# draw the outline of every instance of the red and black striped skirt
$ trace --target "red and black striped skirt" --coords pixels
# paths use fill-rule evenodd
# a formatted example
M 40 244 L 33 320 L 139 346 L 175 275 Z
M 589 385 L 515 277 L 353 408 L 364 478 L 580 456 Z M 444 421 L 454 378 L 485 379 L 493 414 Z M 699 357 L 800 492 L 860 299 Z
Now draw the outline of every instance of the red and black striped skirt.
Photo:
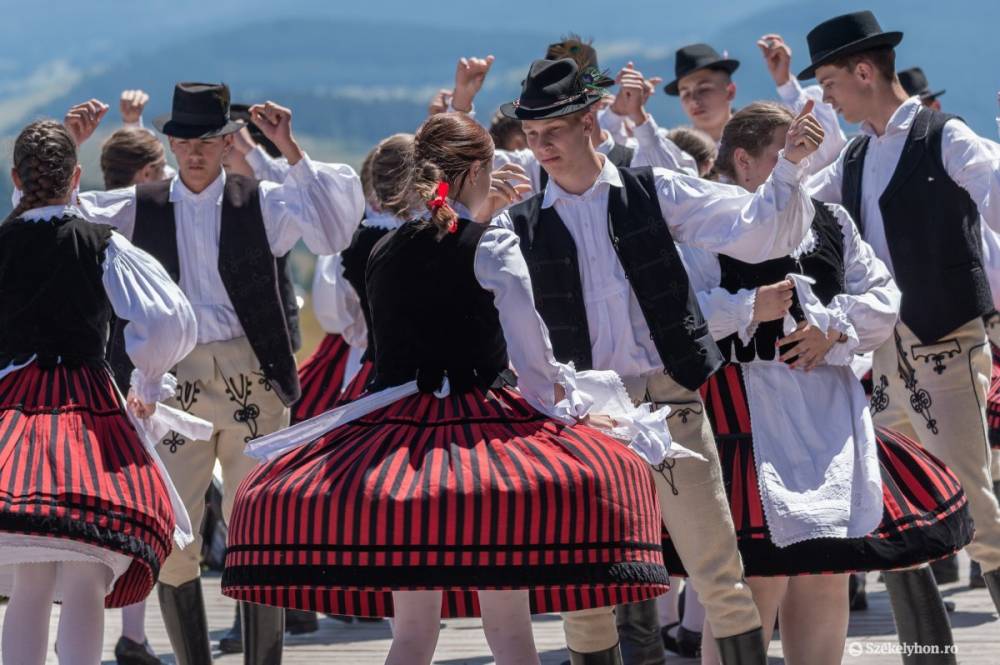
M 363 396 L 367 391 L 367 385 L 372 376 L 374 369 L 374 361 L 367 359 L 367 353 L 365 357 L 362 361 L 359 370 L 344 389 L 337 402 L 338 406 L 352 402 Z
M 987 402 L 987 419 L 991 449 L 1000 450 L 1000 347 L 991 344 L 992 356 L 992 377 Z
M 585 426 L 565 426 L 533 410 L 515 391 L 503 389 L 452 395 L 442 400 L 426 393 L 412 396 L 333 430 L 321 438 L 259 467 L 239 486 L 232 515 L 222 589 L 226 595 L 244 601 L 345 615 L 392 616 L 391 590 L 443 589 L 443 616 L 477 616 L 479 611 L 475 590 L 528 589 L 533 612 L 568 611 L 641 600 L 665 593 L 668 581 L 660 546 L 660 512 L 648 464 L 623 444 Z
M 164 480 L 128 419 L 108 369 L 92 367 L 40 369 L 33 363 L 0 379 L 0 533 L 62 538 L 84 543 L 131 557 L 132 562 L 105 600 L 106 607 L 122 607 L 145 599 L 156 582 L 162 562 L 171 551 L 175 520 Z
M 340 334 L 327 334 L 314 352 L 299 368 L 299 378 L 302 391 L 302 396 L 292 409 L 291 420 L 293 424 L 309 419 L 333 407 L 341 395 L 349 356 L 351 348 Z
M 815 574 L 897 569 L 933 560 L 956 552 L 972 540 L 973 528 L 966 497 L 958 480 L 944 464 L 911 439 L 884 429 L 876 429 L 878 455 L 883 485 L 883 519 L 876 530 L 862 538 L 818 538 L 779 548 L 771 541 L 760 496 L 745 386 L 738 365 L 727 365 L 710 379 L 702 389 L 707 414 L 715 432 L 723 475 L 746 576 L 761 576 Z M 664 558 L 672 573 L 680 559 L 664 533 Z

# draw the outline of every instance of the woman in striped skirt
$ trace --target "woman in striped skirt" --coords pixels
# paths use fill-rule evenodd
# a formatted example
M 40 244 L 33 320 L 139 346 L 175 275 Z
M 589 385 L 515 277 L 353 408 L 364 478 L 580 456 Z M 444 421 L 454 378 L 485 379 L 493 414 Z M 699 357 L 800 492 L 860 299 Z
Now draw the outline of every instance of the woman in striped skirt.
M 849 364 L 855 355 L 877 348 L 894 329 L 901 295 L 885 266 L 862 239 L 845 209 L 815 202 L 816 214 L 809 234 L 794 255 L 753 265 L 684 248 L 684 257 L 713 335 L 730 363 L 703 387 L 706 410 L 714 429 L 742 558 L 765 628 L 780 615 L 783 654 L 790 665 L 840 664 L 848 625 L 848 572 L 909 568 L 955 552 L 971 540 L 972 526 L 964 494 L 954 474 L 915 442 L 888 431 L 874 430 L 866 396 Z M 755 103 L 736 113 L 725 129 L 716 168 L 730 180 L 753 191 L 771 172 L 793 116 L 777 104 Z M 901 637 L 919 621 L 923 599 L 942 601 L 926 566 L 904 585 L 888 584 Z M 667 538 L 664 553 L 668 566 L 677 559 Z M 705 639 L 703 662 L 712 662 L 712 641 Z M 947 624 L 918 635 L 938 639 Z M 919 599 L 908 595 L 915 590 L 928 594 Z M 872 408 L 880 407 L 877 385 Z
M 171 504 L 169 480 L 127 416 L 125 400 L 116 389 L 104 359 L 109 320 L 113 314 L 130 322 L 126 328 L 129 354 L 136 366 L 127 406 L 140 418 L 148 417 L 174 389 L 167 371 L 193 347 L 196 333 L 192 307 L 158 264 L 107 226 L 86 223 L 69 201 L 80 177 L 73 137 L 62 124 L 43 120 L 27 126 L 15 140 L 13 182 L 23 194 L 15 211 L 0 225 L 0 594 L 10 596 L 3 627 L 3 662 L 31 665 L 44 663 L 51 603 L 62 602 L 57 644 L 61 663 L 94 663 L 100 661 L 104 607 L 122 607 L 145 599 L 156 581 L 160 565 L 171 550 L 177 519 Z M 97 107 L 75 112 L 100 114 Z
M 374 376 L 368 396 L 301 425 L 250 444 L 247 452 L 267 461 L 247 478 L 237 494 L 223 585 L 223 593 L 242 600 L 361 616 L 395 616 L 388 664 L 431 663 L 441 616 L 481 616 L 496 663 L 526 665 L 540 662 L 531 637 L 530 612 L 577 610 L 652 597 L 666 591 L 666 572 L 661 561 L 657 499 L 647 466 L 629 447 L 586 425 L 610 422 L 589 412 L 614 413 L 616 432 L 653 460 L 687 453 L 670 443 L 662 413 L 634 409 L 613 372 L 579 373 L 554 361 L 547 335 L 534 308 L 526 265 L 511 232 L 471 222 L 473 209 L 486 219 L 493 208 L 519 196 L 524 176 L 511 169 L 491 176 L 492 142 L 483 128 L 463 114 L 434 115 L 419 129 L 401 196 L 386 207 L 414 218 L 381 241 L 368 262 L 367 281 L 374 348 Z M 513 389 L 509 362 L 517 372 L 518 390 Z

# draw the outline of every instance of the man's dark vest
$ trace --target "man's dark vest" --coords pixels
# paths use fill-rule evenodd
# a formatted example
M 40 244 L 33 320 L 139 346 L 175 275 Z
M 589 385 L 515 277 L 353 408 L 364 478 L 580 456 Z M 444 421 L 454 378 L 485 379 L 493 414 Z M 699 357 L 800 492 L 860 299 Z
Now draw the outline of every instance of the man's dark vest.
M 661 212 L 651 167 L 619 169 L 624 187 L 609 187 L 608 233 L 612 244 L 649 327 L 652 340 L 667 374 L 689 389 L 698 389 L 723 363 L 723 358 L 710 334 L 676 247 Z M 554 207 L 541 208 L 543 193 L 511 208 L 509 212 L 531 275 L 536 308 L 548 328 L 555 356 L 561 362 L 573 362 L 578 370 L 593 369 L 592 351 L 583 290 L 575 242 Z
M 276 258 L 276 262 L 280 294 L 293 352 L 297 352 L 301 349 L 302 341 L 300 322 L 300 315 L 290 259 L 291 252 L 283 256 Z
M 916 114 L 895 171 L 879 202 L 896 280 L 902 293 L 901 319 L 923 343 L 932 343 L 969 321 L 993 310 L 990 288 L 983 268 L 979 216 L 976 204 L 965 190 L 955 183 L 944 168 L 942 156 L 942 131 L 946 122 L 955 117 L 922 107 Z M 845 151 L 843 164 L 842 201 L 864 235 L 867 222 L 862 215 L 862 177 L 869 136 L 855 138 Z
M 811 290 L 825 306 L 837 295 L 845 292 L 845 275 L 843 233 L 836 217 L 826 205 L 814 200 L 816 212 L 812 224 L 817 244 L 810 252 L 797 258 L 787 257 L 767 261 L 757 264 L 748 264 L 724 255 L 719 256 L 722 288 L 732 293 L 745 289 L 749 290 L 783 281 L 789 273 L 804 274 L 816 280 Z M 738 362 L 749 362 L 756 359 L 774 360 L 776 356 L 775 342 L 783 336 L 783 320 L 760 322 L 749 345 L 744 345 L 735 333 L 718 342 L 724 358 Z M 796 300 L 790 313 L 798 321 L 805 319 Z
M 65 217 L 57 220 L 32 223 L 17 218 L 0 224 L 0 370 L 13 362 L 23 363 L 36 354 L 39 367 L 48 368 L 60 363 L 70 366 L 85 364 L 103 366 L 112 309 L 102 283 L 104 255 L 113 231 L 109 226 L 89 223 L 77 217 Z
M 630 167 L 635 154 L 635 149 L 616 143 L 607 154 L 606 157 L 610 163 L 619 168 L 626 168 Z M 545 169 L 540 167 L 540 177 L 539 190 L 544 191 L 549 179 L 548 173 Z
M 257 181 L 239 175 L 227 175 L 221 213 L 218 267 L 221 279 L 242 327 L 269 384 L 285 405 L 291 405 L 300 397 L 301 393 L 288 325 L 280 290 L 276 259 L 271 252 L 261 211 Z M 173 206 L 169 199 L 170 179 L 137 186 L 136 197 L 137 210 L 132 242 L 158 259 L 175 282 L 181 277 Z M 124 352 L 124 341 L 117 333 L 108 354 L 118 380 L 127 379 L 131 369 Z
M 392 230 L 373 226 L 366 226 L 363 221 L 360 227 L 356 230 L 349 247 L 341 252 L 341 258 L 344 277 L 354 289 L 358 297 L 367 328 L 367 336 L 368 346 L 364 355 L 365 360 L 371 359 L 374 347 L 373 333 L 368 301 L 368 297 L 366 281 L 366 267 L 374 246 Z
M 437 391 L 446 374 L 453 394 L 488 387 L 505 378 L 509 364 L 505 341 L 492 294 L 481 287 L 474 273 L 474 260 L 477 244 L 488 226 L 459 219 L 458 232 L 438 238 L 438 230 L 423 222 L 410 222 L 387 235 L 373 250 L 367 264 L 367 284 L 374 342 L 374 374 L 371 391 L 417 380 L 421 392 Z

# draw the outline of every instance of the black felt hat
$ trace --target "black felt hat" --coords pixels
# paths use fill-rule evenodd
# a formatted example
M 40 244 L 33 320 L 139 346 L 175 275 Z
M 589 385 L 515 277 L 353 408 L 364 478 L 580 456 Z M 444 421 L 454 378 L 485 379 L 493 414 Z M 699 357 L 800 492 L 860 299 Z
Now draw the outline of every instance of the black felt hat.
M 731 74 L 737 70 L 740 64 L 738 60 L 732 59 L 720 54 L 712 47 L 703 43 L 699 43 L 682 47 L 675 52 L 675 80 L 667 84 L 664 88 L 665 92 L 669 95 L 675 96 L 679 95 L 679 82 L 683 77 L 704 69 L 712 69 L 724 71 Z
M 808 33 L 807 38 L 812 63 L 798 75 L 798 79 L 807 80 L 815 77 L 815 69 L 845 56 L 880 47 L 894 47 L 901 42 L 904 33 L 897 31 L 884 32 L 873 13 L 869 11 L 861 11 L 835 17 L 820 24 Z
M 171 112 L 155 119 L 153 123 L 156 128 L 165 135 L 185 139 L 208 138 L 226 135 L 238 131 L 243 125 L 230 117 L 230 91 L 226 84 L 183 82 L 175 85 Z
M 908 95 L 913 96 L 917 96 L 922 100 L 932 100 L 944 94 L 945 90 L 936 91 L 931 91 L 928 80 L 920 67 L 914 67 L 898 72 L 898 77 L 902 86 Z
M 614 81 L 594 70 L 581 71 L 573 59 L 565 58 L 558 60 L 536 60 L 532 64 L 527 77 L 522 84 L 522 91 L 518 100 L 501 105 L 500 110 L 504 116 L 524 120 L 544 119 L 564 116 L 586 109 L 604 97 L 604 88 L 613 85 Z

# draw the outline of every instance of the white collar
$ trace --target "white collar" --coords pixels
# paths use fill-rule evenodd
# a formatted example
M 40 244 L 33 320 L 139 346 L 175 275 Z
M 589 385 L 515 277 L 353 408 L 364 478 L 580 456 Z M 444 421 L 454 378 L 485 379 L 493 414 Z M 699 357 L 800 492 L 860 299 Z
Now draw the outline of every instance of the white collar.
M 618 168 L 611 163 L 603 154 L 599 154 L 599 158 L 602 162 L 602 168 L 592 186 L 582 194 L 577 195 L 566 192 L 557 184 L 553 178 L 549 178 L 544 193 L 541 208 L 547 208 L 553 206 L 558 200 L 579 201 L 587 199 L 603 191 L 603 186 L 623 187 L 623 185 Z
M 226 179 L 226 174 L 224 170 L 221 170 L 220 175 L 207 187 L 201 193 L 195 193 L 185 186 L 180 177 L 179 173 L 172 178 L 169 191 L 169 202 L 174 203 L 181 201 L 186 201 L 197 204 L 207 201 L 211 201 L 220 206 L 222 202 Z
M 460 219 L 466 219 L 471 221 L 475 221 L 472 213 L 465 205 L 458 201 L 452 199 L 448 199 L 449 206 L 451 207 Z
M 373 209 L 369 209 L 362 224 L 363 226 L 390 230 L 395 229 L 402 225 L 403 221 L 398 218 L 394 215 L 390 213 Z
M 922 104 L 918 97 L 915 96 L 908 99 L 899 106 L 890 118 L 886 126 L 883 136 L 889 136 L 904 133 L 908 133 L 914 119 Z M 860 127 L 861 132 L 871 137 L 879 138 L 870 123 L 866 121 Z
M 60 218 L 66 216 L 74 216 L 82 218 L 82 214 L 76 206 L 68 204 L 60 204 L 35 208 L 22 213 L 19 218 L 29 222 L 33 222 L 46 221 Z

